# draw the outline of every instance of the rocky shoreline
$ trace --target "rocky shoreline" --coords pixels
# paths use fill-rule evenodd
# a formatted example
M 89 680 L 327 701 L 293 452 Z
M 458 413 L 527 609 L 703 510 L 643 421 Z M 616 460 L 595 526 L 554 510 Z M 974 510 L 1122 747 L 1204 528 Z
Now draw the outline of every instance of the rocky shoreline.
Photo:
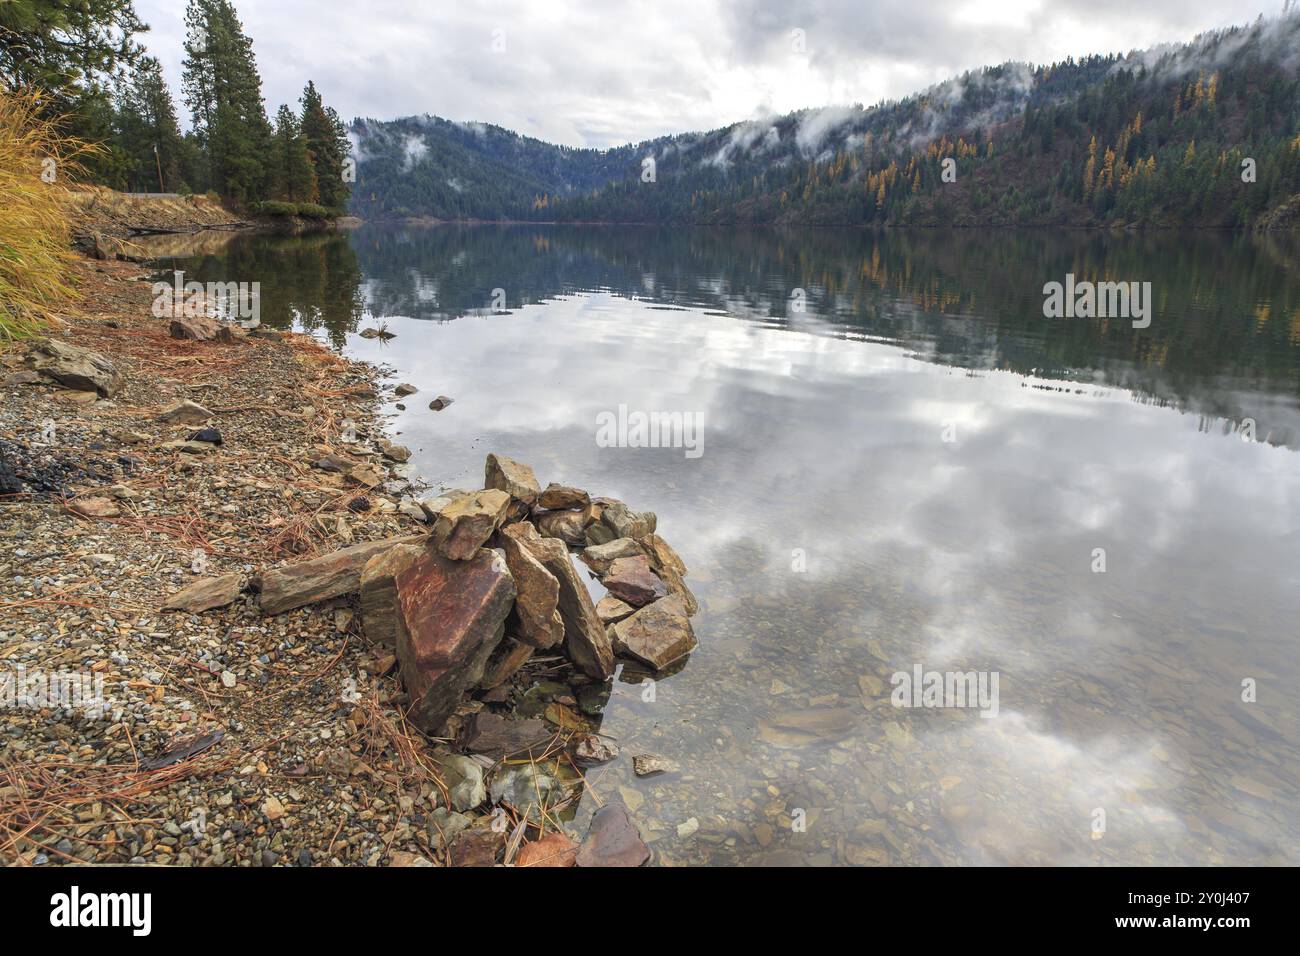
M 617 654 L 648 676 L 679 664 L 695 643 L 684 564 L 656 530 L 654 515 L 562 485 L 540 486 L 526 465 L 493 455 L 481 490 L 429 489 L 412 479 L 405 449 L 386 440 L 379 417 L 380 371 L 332 353 L 309 336 L 233 327 L 187 335 L 191 323 L 154 317 L 149 284 L 131 262 L 79 260 L 82 302 L 44 341 L 0 351 L 0 654 L 0 857 L 6 864 L 157 863 L 192 865 L 642 865 L 652 856 L 623 804 L 602 802 L 589 826 L 574 821 L 587 767 L 619 758 L 650 774 L 671 764 L 655 754 L 625 754 L 597 730 Z M 54 674 L 99 692 L 82 700 L 56 696 Z M 577 555 L 608 592 L 595 602 L 572 557 Z

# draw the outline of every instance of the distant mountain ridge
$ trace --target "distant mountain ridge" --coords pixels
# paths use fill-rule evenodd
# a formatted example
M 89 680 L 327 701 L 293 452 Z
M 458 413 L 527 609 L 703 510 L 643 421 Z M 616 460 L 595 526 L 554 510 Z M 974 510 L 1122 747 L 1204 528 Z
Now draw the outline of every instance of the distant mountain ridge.
M 941 225 L 1020 224 L 1245 226 L 1291 222 L 1300 188 L 1300 15 L 1293 14 L 1202 35 L 1189 43 L 1037 67 L 1013 62 L 964 74 L 897 102 L 807 110 L 603 150 L 560 147 L 488 124 L 458 123 L 433 116 L 354 121 L 349 131 L 359 170 L 351 211 L 370 220 L 410 218 L 685 223 Z

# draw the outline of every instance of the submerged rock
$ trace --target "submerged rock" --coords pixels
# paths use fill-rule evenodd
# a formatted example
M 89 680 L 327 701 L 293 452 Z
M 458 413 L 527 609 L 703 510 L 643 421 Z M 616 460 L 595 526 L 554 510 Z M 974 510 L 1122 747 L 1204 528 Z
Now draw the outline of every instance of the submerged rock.
M 669 772 L 676 772 L 678 768 L 675 762 L 655 754 L 638 754 L 633 756 L 633 765 L 634 773 L 638 776 L 646 776 Z
M 858 713 L 850 708 L 813 708 L 809 709 L 785 711 L 759 720 L 759 736 L 768 743 L 781 748 L 794 748 L 816 743 L 824 743 L 836 741 L 848 735 L 858 723 Z
M 618 803 L 610 803 L 598 810 L 593 817 L 587 836 L 577 853 L 576 864 L 583 867 L 639 867 L 649 861 L 651 854 L 649 849 L 642 840 L 639 832 L 628 816 L 626 809 Z

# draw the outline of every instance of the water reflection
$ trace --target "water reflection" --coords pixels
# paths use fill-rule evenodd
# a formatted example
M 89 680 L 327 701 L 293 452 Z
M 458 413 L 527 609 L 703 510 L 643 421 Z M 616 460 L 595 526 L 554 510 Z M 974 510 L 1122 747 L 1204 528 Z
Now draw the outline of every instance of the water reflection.
M 680 775 L 635 779 L 626 759 L 588 776 L 601 798 L 627 802 L 662 861 L 833 863 L 1295 863 L 1300 857 L 1297 549 L 1300 527 L 1297 397 L 1300 293 L 1284 249 L 1249 237 L 1024 233 L 720 232 L 526 227 L 359 232 L 350 237 L 265 242 L 190 264 L 211 278 L 258 279 L 273 322 L 294 319 L 365 357 L 394 365 L 401 379 L 457 402 L 436 414 L 414 400 L 392 419 L 425 475 L 454 487 L 477 482 L 488 450 L 532 462 L 542 481 L 564 481 L 658 511 L 661 531 L 685 557 L 700 604 L 699 650 L 646 701 L 641 687 L 617 682 L 601 725 L 629 753 L 653 750 L 682 764 Z M 1041 318 L 1041 284 L 1066 274 L 1152 281 L 1158 302 L 1153 325 Z M 962 709 L 895 709 L 889 702 L 891 674 L 923 669 L 998 672 L 1001 710 L 992 720 Z M 706 450 L 600 448 L 594 440 L 596 415 L 619 407 L 703 414 Z M 379 316 L 398 337 L 386 346 L 349 334 Z M 509 314 L 489 309 L 495 288 L 505 289 Z M 806 290 L 807 311 L 791 310 L 792 290 Z M 1245 679 L 1256 681 L 1258 700 L 1242 702 Z M 1261 442 L 1236 433 L 1250 417 Z

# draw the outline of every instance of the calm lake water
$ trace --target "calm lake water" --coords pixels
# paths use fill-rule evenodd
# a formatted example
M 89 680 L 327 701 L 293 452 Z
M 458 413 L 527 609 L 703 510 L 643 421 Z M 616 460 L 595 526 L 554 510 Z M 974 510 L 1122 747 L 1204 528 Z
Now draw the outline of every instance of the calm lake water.
M 623 671 L 600 724 L 625 756 L 588 776 L 601 799 L 625 801 L 662 862 L 861 864 L 1300 864 L 1300 580 L 1300 262 L 1294 242 L 1219 235 L 974 232 L 753 231 L 594 227 L 438 227 L 402 230 L 368 226 L 344 236 L 241 237 L 218 254 L 184 260 L 188 278 L 260 281 L 263 323 L 305 328 L 421 389 L 391 420 L 433 486 L 479 487 L 490 450 L 531 463 L 541 480 L 573 484 L 658 513 L 660 533 L 682 553 L 702 609 L 693 622 L 701 647 L 645 701 L 640 674 Z M 1066 277 L 1150 282 L 1155 304 L 1148 329 L 1122 319 L 1044 319 L 1042 285 Z M 620 408 L 702 416 L 702 455 L 680 449 L 600 447 L 596 417 Z M 893 707 L 891 676 L 916 669 L 998 676 L 997 708 Z M 627 755 L 648 750 L 677 760 L 681 773 L 636 779 Z M 382 321 L 397 337 L 384 345 L 355 333 Z M 445 412 L 426 409 L 438 393 L 456 399 Z M 597 804 L 586 795 L 575 830 Z

